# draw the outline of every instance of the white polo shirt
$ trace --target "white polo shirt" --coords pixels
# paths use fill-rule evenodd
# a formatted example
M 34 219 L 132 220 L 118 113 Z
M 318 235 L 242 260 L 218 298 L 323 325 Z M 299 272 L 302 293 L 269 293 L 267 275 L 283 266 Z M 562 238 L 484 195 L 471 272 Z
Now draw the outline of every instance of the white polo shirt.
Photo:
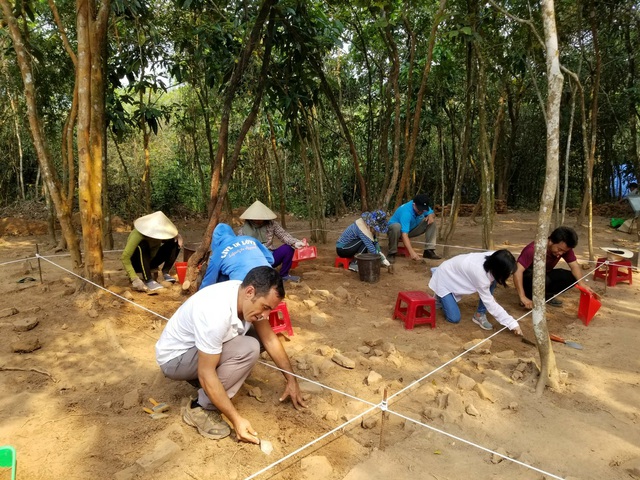
M 237 309 L 237 296 L 241 281 L 228 281 L 208 286 L 200 290 L 193 295 L 183 304 L 179 308 L 169 320 L 155 347 L 157 364 L 161 365 L 183 354 L 194 346 L 203 353 L 212 354 L 218 354 L 222 352 L 222 344 L 238 336 L 243 335 L 248 331 L 250 324 L 238 318 Z

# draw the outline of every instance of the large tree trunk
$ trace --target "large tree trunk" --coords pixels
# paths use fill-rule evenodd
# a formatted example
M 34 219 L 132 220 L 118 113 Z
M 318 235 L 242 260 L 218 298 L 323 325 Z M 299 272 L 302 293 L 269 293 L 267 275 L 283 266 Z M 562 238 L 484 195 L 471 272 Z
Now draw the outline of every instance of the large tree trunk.
M 546 165 L 546 174 L 539 213 L 535 244 L 533 290 L 533 327 L 541 359 L 541 370 L 536 390 L 538 395 L 542 394 L 546 385 L 556 389 L 559 385 L 559 377 L 554 354 L 550 342 L 545 313 L 545 285 L 547 241 L 558 179 L 559 165 L 560 111 L 563 77 L 560 70 L 559 53 L 553 0 L 542 0 L 542 16 L 545 34 L 547 77 L 548 82 L 546 112 L 547 132 Z
M 105 43 L 107 39 L 107 24 L 110 11 L 110 1 L 106 0 L 101 3 L 99 9 L 96 1 L 77 0 L 78 70 L 78 127 L 79 199 L 85 256 L 85 277 L 98 285 L 104 285 L 103 270 L 103 251 L 102 247 L 103 233 L 102 191 L 103 159 L 104 151 L 103 142 L 106 125 L 105 108 L 105 78 L 104 65 Z
M 78 243 L 78 239 L 71 220 L 71 213 L 51 156 L 43 132 L 43 123 L 37 110 L 35 86 L 33 82 L 33 75 L 29 54 L 26 50 L 22 36 L 12 11 L 12 6 L 8 0 L 0 0 L 4 21 L 7 23 L 19 66 L 23 83 L 27 108 L 27 115 L 34 146 L 44 181 L 50 194 L 56 210 L 56 214 L 61 227 L 62 233 L 65 236 L 73 264 L 74 269 L 79 269 L 83 261 Z

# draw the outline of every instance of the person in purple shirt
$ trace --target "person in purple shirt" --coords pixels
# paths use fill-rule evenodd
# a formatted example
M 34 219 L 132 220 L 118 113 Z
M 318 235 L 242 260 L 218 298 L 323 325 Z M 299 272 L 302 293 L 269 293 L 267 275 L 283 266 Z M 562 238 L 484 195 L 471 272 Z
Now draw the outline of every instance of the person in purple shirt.
M 555 229 L 548 238 L 546 257 L 546 271 L 545 296 L 549 305 L 558 307 L 563 304 L 558 298 L 549 299 L 573 285 L 582 276 L 581 270 L 573 250 L 577 246 L 578 240 L 577 233 L 571 227 L 562 226 Z M 533 308 L 532 297 L 533 262 L 534 258 L 535 242 L 531 242 L 522 251 L 517 260 L 517 267 L 513 277 L 515 286 L 518 293 L 521 305 L 528 309 Z M 570 269 L 555 268 L 561 258 L 565 260 Z M 593 290 L 584 283 L 584 279 L 576 283 L 593 294 Z
M 435 251 L 435 244 L 437 236 L 437 228 L 434 212 L 430 205 L 430 201 L 427 195 L 423 194 L 418 194 L 410 201 L 402 205 L 397 209 L 389 220 L 388 229 L 388 253 L 387 258 L 393 264 L 397 251 L 398 242 L 401 240 L 408 251 L 412 260 L 416 261 L 421 259 L 419 254 L 415 252 L 411 244 L 410 238 L 425 234 L 425 245 L 422 258 L 437 260 L 441 258 Z

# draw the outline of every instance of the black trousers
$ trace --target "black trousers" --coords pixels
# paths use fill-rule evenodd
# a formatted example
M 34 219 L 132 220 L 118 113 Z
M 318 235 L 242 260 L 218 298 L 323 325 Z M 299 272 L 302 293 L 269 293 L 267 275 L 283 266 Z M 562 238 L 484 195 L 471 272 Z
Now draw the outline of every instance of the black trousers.
M 151 257 L 151 250 L 147 241 L 143 240 L 139 243 L 134 253 L 131 258 L 131 263 L 134 269 L 138 273 L 142 273 L 142 277 L 145 282 L 151 279 L 151 271 L 157 269 L 162 265 L 162 273 L 168 273 L 173 266 L 178 256 L 180 249 L 178 242 L 173 238 L 162 243 L 155 256 Z
M 545 282 L 545 299 L 549 299 L 570 286 L 576 282 L 576 280 L 571 271 L 560 268 L 557 268 L 547 272 Z M 526 295 L 530 300 L 532 297 L 532 287 L 533 269 L 529 267 L 523 274 L 523 287 Z
M 367 251 L 367 248 L 365 244 L 362 240 L 357 240 L 343 247 L 336 247 L 336 252 L 339 257 L 344 258 L 350 258 L 354 257 L 357 253 L 363 253 Z

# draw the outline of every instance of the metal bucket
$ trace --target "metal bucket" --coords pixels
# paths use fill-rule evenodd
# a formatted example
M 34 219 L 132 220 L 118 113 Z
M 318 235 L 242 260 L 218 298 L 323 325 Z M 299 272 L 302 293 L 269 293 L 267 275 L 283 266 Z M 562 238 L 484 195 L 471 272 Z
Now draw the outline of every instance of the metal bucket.
M 362 253 L 354 255 L 357 261 L 359 277 L 362 282 L 375 283 L 379 281 L 380 275 L 381 258 L 379 254 Z

